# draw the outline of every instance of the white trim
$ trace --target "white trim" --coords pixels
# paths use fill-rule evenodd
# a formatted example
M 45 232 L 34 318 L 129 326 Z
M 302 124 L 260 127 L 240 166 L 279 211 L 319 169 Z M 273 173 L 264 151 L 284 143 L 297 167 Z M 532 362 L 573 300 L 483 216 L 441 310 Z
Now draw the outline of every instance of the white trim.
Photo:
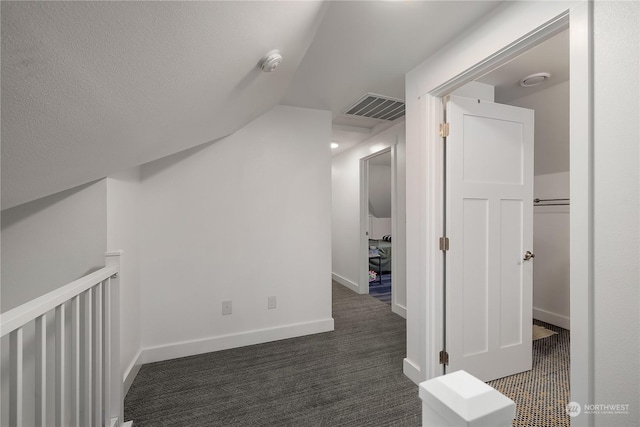
M 231 334 L 204 339 L 181 342 L 143 349 L 141 359 L 143 364 L 156 362 L 217 351 L 280 340 L 330 331 L 334 330 L 334 318 L 320 320 L 301 323 Z
M 369 182 L 368 159 L 387 149 L 387 146 L 377 152 L 362 158 L 359 161 L 359 184 L 360 192 L 359 196 L 360 202 L 359 218 L 360 238 L 359 264 L 358 273 L 358 294 L 368 294 L 369 290 L 369 266 L 368 253 L 369 249 L 368 222 L 368 206 Z
M 426 143 L 426 157 L 429 164 L 427 168 L 426 203 L 426 241 L 423 248 L 427 262 L 426 272 L 427 284 L 421 291 L 420 299 L 421 309 L 421 334 L 420 338 L 421 346 L 424 350 L 420 360 L 423 376 L 422 381 L 442 375 L 444 366 L 439 364 L 439 352 L 443 349 L 444 337 L 443 321 L 444 317 L 444 254 L 439 248 L 438 242 L 444 231 L 444 187 L 443 183 L 444 175 L 444 144 L 438 133 L 439 123 L 443 122 L 444 114 L 442 99 L 434 96 L 426 95 L 421 100 L 421 105 L 426 121 L 424 139 Z
M 123 255 L 124 253 L 124 251 L 120 249 L 116 250 L 110 251 L 105 252 L 105 257 L 118 257 Z
M 125 397 L 129 390 L 142 365 L 142 350 L 139 350 L 137 354 L 130 364 L 126 369 L 123 375 L 123 397 Z
M 469 78 L 474 79 L 487 73 L 506 63 L 520 54 L 567 29 L 569 22 L 569 9 L 565 11 L 553 19 L 520 38 L 467 70 L 429 92 L 433 96 L 444 97 L 460 87 L 470 82 Z
M 570 15 L 570 161 L 570 297 L 571 338 L 570 343 L 570 384 L 571 402 L 594 403 L 594 283 L 593 170 L 593 37 L 592 19 L 593 15 L 593 2 L 589 1 L 572 8 Z M 573 425 L 593 426 L 595 422 L 594 415 L 585 415 L 583 410 L 581 414 L 571 420 Z
M 391 254 L 392 252 L 391 263 L 392 280 L 391 291 L 391 311 L 406 319 L 406 307 L 400 305 L 397 301 L 398 297 L 397 286 L 399 275 L 396 273 L 400 271 L 398 267 L 398 231 L 398 219 L 399 215 L 398 210 L 398 191 L 397 162 L 398 136 L 396 136 L 396 142 L 390 147 L 391 161 L 391 220 L 391 234 L 392 238 L 391 243 Z M 406 282 L 405 284 L 405 296 L 406 294 Z
M 337 282 L 346 287 L 354 292 L 359 293 L 359 289 L 358 284 L 346 278 L 335 273 L 332 273 L 332 279 Z
M 539 308 L 533 307 L 533 318 L 568 330 L 570 329 L 570 318 L 566 316 L 544 310 Z
M 391 307 L 391 311 L 396 314 L 397 314 L 405 319 L 407 318 L 407 311 L 406 307 L 401 305 L 394 302 Z
M 414 383 L 418 384 L 421 382 L 422 374 L 420 371 L 420 368 L 408 359 L 404 357 L 403 362 L 403 371 L 404 375 L 411 379 Z
M 369 213 L 368 198 L 369 191 L 368 184 L 369 179 L 368 162 L 370 159 L 387 152 L 391 153 L 391 203 L 392 215 L 391 220 L 392 236 L 397 236 L 397 228 L 398 230 L 397 217 L 397 167 L 396 163 L 398 138 L 396 134 L 394 142 L 360 159 L 360 226 L 361 236 L 360 243 L 361 265 L 359 275 L 360 282 L 357 293 L 362 294 L 369 294 L 369 260 L 368 256 L 369 250 L 369 238 L 372 237 L 367 235 L 368 227 L 368 217 Z M 396 265 L 397 261 L 394 255 L 397 244 L 393 238 L 391 242 L 392 264 L 392 272 L 396 270 Z M 391 291 L 391 296 L 392 306 L 397 305 L 395 301 L 394 290 L 392 284 Z

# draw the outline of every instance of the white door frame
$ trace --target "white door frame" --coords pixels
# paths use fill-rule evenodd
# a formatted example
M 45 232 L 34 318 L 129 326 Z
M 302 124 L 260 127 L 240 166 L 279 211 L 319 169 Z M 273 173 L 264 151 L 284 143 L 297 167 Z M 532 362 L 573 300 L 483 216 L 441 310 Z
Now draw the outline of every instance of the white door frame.
M 442 118 L 442 97 L 464 84 L 477 78 L 568 27 L 570 31 L 570 99 L 571 203 L 570 232 L 571 352 L 571 400 L 583 404 L 593 402 L 593 222 L 593 142 L 592 119 L 593 106 L 592 87 L 592 3 L 584 1 L 574 3 L 553 19 L 521 38 L 514 40 L 496 53 L 436 86 L 426 88 L 419 100 L 420 112 L 424 125 L 420 131 L 425 145 L 426 182 L 425 207 L 429 217 L 424 224 L 425 240 L 424 254 L 426 259 L 426 285 L 420 285 L 419 324 L 420 367 L 413 365 L 410 360 L 405 360 L 405 372 L 412 378 L 430 379 L 443 373 L 437 356 L 443 341 L 443 271 L 442 254 L 436 246 L 443 229 L 443 177 L 442 172 L 443 146 L 437 132 Z M 576 425 L 593 425 L 593 417 L 581 415 L 571 420 Z
M 397 236 L 398 225 L 397 194 L 397 135 L 395 141 L 389 146 L 383 147 L 371 154 L 360 159 L 360 257 L 358 292 L 361 294 L 369 294 L 369 282 L 368 278 L 369 264 L 368 252 L 369 254 L 368 217 L 369 210 L 368 201 L 369 190 L 368 185 L 369 180 L 368 169 L 368 160 L 386 152 L 391 152 L 391 236 Z M 397 305 L 396 296 L 393 285 L 391 291 L 392 302 L 391 307 L 393 312 L 403 315 L 405 310 Z M 397 238 L 391 240 L 391 254 L 396 253 Z M 397 261 L 395 256 L 391 257 L 391 266 L 392 272 L 396 271 Z

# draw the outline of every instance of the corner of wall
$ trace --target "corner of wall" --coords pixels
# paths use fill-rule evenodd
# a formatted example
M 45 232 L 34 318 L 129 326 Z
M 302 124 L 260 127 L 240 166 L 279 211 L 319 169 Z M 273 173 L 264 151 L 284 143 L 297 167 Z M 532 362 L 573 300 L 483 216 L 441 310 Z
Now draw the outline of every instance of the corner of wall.
M 405 376 L 406 376 L 417 385 L 423 381 L 421 372 L 420 368 L 407 358 L 403 359 L 403 372 Z
M 123 397 L 125 397 L 134 381 L 142 366 L 142 356 L 144 350 L 140 349 L 128 367 L 124 369 L 123 378 Z

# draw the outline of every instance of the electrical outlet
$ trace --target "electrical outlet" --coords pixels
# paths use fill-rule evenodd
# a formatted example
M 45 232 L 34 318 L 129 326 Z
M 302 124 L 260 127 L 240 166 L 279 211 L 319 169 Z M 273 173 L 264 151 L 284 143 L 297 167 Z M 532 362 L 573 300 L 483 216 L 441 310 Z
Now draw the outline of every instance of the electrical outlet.
M 223 301 L 222 304 L 222 315 L 231 315 L 232 313 L 232 301 Z
M 277 305 L 276 302 L 276 296 L 269 296 L 268 299 L 268 309 L 275 309 Z

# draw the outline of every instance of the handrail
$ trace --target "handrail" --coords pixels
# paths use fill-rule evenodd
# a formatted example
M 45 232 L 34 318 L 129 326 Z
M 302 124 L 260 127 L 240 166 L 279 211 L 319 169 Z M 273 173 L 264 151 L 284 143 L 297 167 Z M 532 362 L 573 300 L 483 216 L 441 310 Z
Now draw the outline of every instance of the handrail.
M 21 305 L 0 315 L 0 337 L 3 337 L 49 311 L 71 299 L 99 283 L 118 274 L 119 269 L 117 265 L 111 265 L 96 271 L 90 274 Z

